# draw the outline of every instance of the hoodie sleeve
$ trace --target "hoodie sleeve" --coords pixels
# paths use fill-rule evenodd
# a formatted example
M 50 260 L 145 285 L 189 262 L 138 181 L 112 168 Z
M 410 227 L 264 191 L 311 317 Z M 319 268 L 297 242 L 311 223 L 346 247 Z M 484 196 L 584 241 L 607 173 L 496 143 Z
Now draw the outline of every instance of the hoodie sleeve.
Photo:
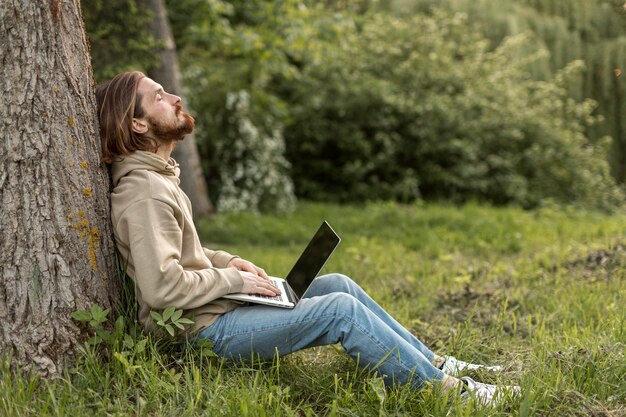
M 206 304 L 226 294 L 241 291 L 243 284 L 243 277 L 233 268 L 220 269 L 213 267 L 196 270 L 185 270 L 180 263 L 183 234 L 173 208 L 164 202 L 154 199 L 144 199 L 134 203 L 127 208 L 120 220 L 119 230 L 126 231 L 134 266 L 135 279 L 144 300 L 151 308 L 161 309 L 173 306 L 180 309 L 193 309 Z
M 215 251 L 211 250 L 207 248 L 203 248 L 204 253 L 209 259 L 213 265 L 219 268 L 226 268 L 231 261 L 236 258 L 239 258 L 239 256 L 233 255 L 227 252 L 221 250 Z

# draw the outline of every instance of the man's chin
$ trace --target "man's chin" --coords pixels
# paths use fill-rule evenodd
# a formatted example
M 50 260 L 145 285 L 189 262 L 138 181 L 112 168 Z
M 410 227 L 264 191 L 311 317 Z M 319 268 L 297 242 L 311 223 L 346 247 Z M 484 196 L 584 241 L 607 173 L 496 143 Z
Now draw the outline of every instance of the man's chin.
M 187 135 L 189 135 L 193 133 L 194 128 L 193 124 L 187 129 L 185 129 L 182 133 L 181 131 L 181 135 L 178 139 L 178 141 L 181 141 L 185 139 Z
M 180 142 L 184 140 L 187 136 L 188 135 L 192 133 L 193 132 L 189 132 L 189 133 L 184 134 L 178 138 L 177 137 L 176 142 Z
M 195 119 L 189 114 L 185 112 L 182 112 L 183 126 L 184 126 L 183 135 L 179 140 L 184 140 L 185 136 L 192 133 L 195 127 Z
M 149 117 L 148 120 L 151 125 L 152 133 L 163 142 L 170 142 L 168 141 L 176 142 L 184 140 L 185 136 L 190 134 L 193 132 L 195 125 L 195 121 L 193 117 L 183 111 L 178 121 L 171 125 L 159 123 L 159 121 Z

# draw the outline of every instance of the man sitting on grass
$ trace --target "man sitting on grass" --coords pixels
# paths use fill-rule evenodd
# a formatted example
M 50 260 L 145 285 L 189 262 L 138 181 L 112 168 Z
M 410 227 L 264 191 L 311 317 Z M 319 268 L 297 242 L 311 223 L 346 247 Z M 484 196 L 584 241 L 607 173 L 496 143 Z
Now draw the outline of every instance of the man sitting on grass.
M 381 375 L 386 384 L 409 384 L 417 390 L 430 382 L 445 390 L 457 390 L 466 398 L 474 397 L 481 404 L 496 404 L 505 398 L 505 393 L 518 394 L 519 387 L 499 387 L 474 381 L 468 377 L 456 378 L 461 371 L 483 367 L 448 357 L 439 357 L 395 320 L 348 277 L 337 274 L 321 276 L 315 279 L 298 305 L 290 310 L 254 304 L 245 304 L 221 298 L 227 294 L 239 292 L 275 296 L 280 291 L 270 283 L 265 272 L 250 262 L 222 251 L 214 251 L 202 247 L 192 219 L 190 202 L 179 186 L 179 166 L 170 156 L 175 145 L 194 129 L 194 119 L 183 110 L 179 97 L 165 92 L 159 84 L 139 72 L 126 72 L 97 87 L 97 100 L 104 161 L 111 164 L 114 187 L 111 197 L 113 226 L 118 250 L 127 263 L 127 274 L 133 279 L 139 308 L 139 321 L 149 330 L 155 327 L 149 312 L 173 306 L 194 320 L 197 337 L 212 340 L 216 354 L 224 357 L 249 359 L 255 355 L 270 361 L 276 353 L 284 355 L 306 348 L 340 342 L 350 356 L 362 365 Z

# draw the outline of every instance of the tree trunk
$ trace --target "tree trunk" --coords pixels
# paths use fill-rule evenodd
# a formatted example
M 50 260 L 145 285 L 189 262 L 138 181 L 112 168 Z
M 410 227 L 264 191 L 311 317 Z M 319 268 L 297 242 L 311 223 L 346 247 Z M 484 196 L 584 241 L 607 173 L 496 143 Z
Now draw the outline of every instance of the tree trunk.
M 148 75 L 163 86 L 166 91 L 183 97 L 181 79 L 176 49 L 172 33 L 167 16 L 167 12 L 164 0 L 143 0 L 143 4 L 152 11 L 154 15 L 151 24 L 151 31 L 156 41 L 162 45 L 159 54 L 160 65 L 148 69 Z M 190 134 L 182 142 L 178 143 L 172 155 L 181 166 L 181 187 L 191 200 L 194 217 L 199 218 L 214 211 L 208 193 L 208 188 L 203 175 L 194 135 Z
M 619 184 L 624 184 L 626 181 L 626 147 L 624 142 L 626 137 L 621 116 L 623 112 L 621 81 L 623 81 L 618 78 L 624 74 L 616 74 L 613 78 L 614 106 L 614 120 L 613 127 L 614 141 L 613 145 L 617 155 L 617 172 L 616 179 Z
M 46 377 L 60 372 L 65 359 L 71 357 L 74 348 L 85 336 L 69 316 L 71 312 L 97 304 L 107 309 L 118 292 L 114 262 L 114 245 L 110 226 L 109 177 L 106 167 L 102 162 L 92 73 L 79 0 L 0 0 L 0 83 L 4 96 L 0 111 L 0 301 L 0 348 L 2 354 L 13 351 L 13 360 L 24 368 L 37 370 Z

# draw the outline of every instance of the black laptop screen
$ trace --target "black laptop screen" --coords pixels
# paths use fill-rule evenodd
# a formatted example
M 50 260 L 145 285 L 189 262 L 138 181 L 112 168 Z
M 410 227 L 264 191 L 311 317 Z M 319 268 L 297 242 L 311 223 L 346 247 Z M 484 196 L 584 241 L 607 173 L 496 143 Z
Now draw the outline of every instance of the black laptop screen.
M 287 277 L 288 282 L 298 297 L 302 296 L 312 281 L 320 271 L 341 240 L 328 223 L 324 221 L 299 258 Z

